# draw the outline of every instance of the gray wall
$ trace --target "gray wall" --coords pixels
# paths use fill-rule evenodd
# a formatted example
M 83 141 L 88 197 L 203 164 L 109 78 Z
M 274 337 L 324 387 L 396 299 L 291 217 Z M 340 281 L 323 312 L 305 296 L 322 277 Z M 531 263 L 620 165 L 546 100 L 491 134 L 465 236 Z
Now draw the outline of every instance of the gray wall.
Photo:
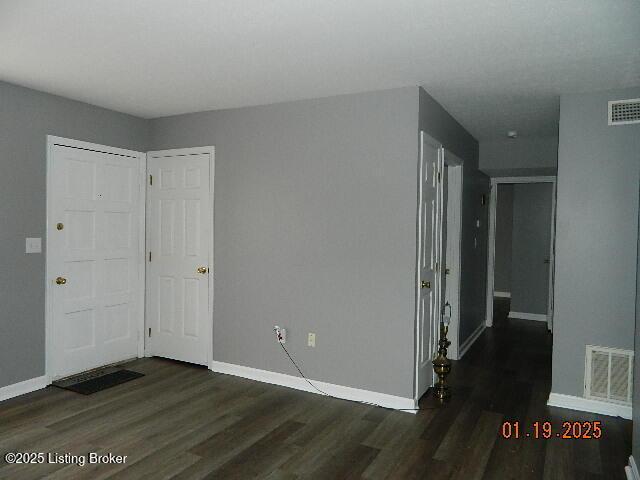
M 297 375 L 272 338 L 273 324 L 288 327 L 288 347 L 310 378 L 407 397 L 413 396 L 414 359 L 415 279 L 418 133 L 421 127 L 469 163 L 467 188 L 473 189 L 477 178 L 477 142 L 420 88 L 400 89 L 256 107 L 184 115 L 152 120 L 153 147 L 159 149 L 211 144 L 216 146 L 215 265 L 216 273 L 214 320 L 214 360 Z M 307 332 L 317 333 L 316 349 L 306 347 Z
M 558 137 L 519 137 L 515 139 L 506 138 L 480 142 L 480 169 L 488 175 L 493 177 L 502 176 L 528 176 L 555 175 L 557 170 L 558 148 Z
M 215 200 L 215 257 L 214 360 L 298 375 L 272 336 L 273 324 L 288 328 L 287 347 L 309 378 L 407 397 L 413 396 L 414 305 L 417 187 L 416 179 L 418 148 L 418 88 L 406 88 L 387 91 L 176 116 L 152 120 L 153 148 L 158 149 L 211 145 L 216 147 Z M 317 333 L 316 348 L 306 347 L 307 332 Z
M 288 346 L 311 378 L 409 397 L 413 394 L 418 128 L 424 129 L 465 161 L 463 236 L 463 327 L 479 321 L 484 306 L 476 304 L 476 292 L 485 289 L 472 284 L 484 281 L 486 207 L 480 207 L 480 193 L 487 190 L 487 178 L 477 171 L 478 143 L 429 96 L 418 87 L 249 108 L 192 114 L 147 121 L 12 85 L 0 83 L 0 141 L 2 205 L 0 296 L 3 313 L 0 325 L 0 364 L 13 366 L 0 370 L 0 387 L 44 374 L 44 255 L 24 255 L 24 237 L 45 235 L 45 147 L 48 134 L 138 150 L 216 145 L 216 231 L 214 359 L 279 372 L 297 374 L 272 338 L 273 324 L 289 327 Z M 317 348 L 306 348 L 306 332 L 317 333 Z M 482 228 L 475 230 L 475 218 L 482 220 Z
M 148 145 L 149 131 L 147 121 L 63 98 L 0 82 L 0 190 L 2 194 L 0 205 L 0 336 L 0 387 L 44 375 L 45 337 L 44 312 L 45 254 L 24 254 L 25 237 L 42 237 L 44 250 L 46 211 L 46 135 L 55 135 L 131 149 L 144 151 Z
M 638 221 L 639 225 L 637 249 L 636 274 L 636 309 L 635 316 L 634 369 L 634 376 L 633 413 L 633 438 L 632 442 L 633 450 L 632 454 L 637 463 L 640 458 L 640 211 Z
M 487 247 L 488 231 L 487 227 L 488 211 L 489 178 L 478 170 L 479 154 L 478 142 L 424 90 L 420 88 L 420 105 L 419 128 L 426 131 L 429 135 L 443 143 L 446 148 L 464 161 L 463 180 L 461 270 L 461 295 L 459 341 L 461 345 L 485 320 Z M 483 206 L 480 198 L 484 194 L 487 200 Z M 476 227 L 476 221 L 480 221 L 480 227 Z
M 640 164 L 640 124 L 611 127 L 607 126 L 607 104 L 609 100 L 640 97 L 640 88 L 561 96 L 557 199 L 555 303 L 552 392 L 579 396 L 583 395 L 585 344 L 591 344 L 628 349 L 633 348 L 635 310 L 636 306 L 636 273 L 638 214 L 638 184 Z
M 501 292 L 511 292 L 512 241 L 513 219 L 513 184 L 497 184 L 497 191 L 496 218 L 495 244 L 494 290 Z
M 513 219 L 512 240 L 511 291 L 512 295 L 510 309 L 514 312 L 541 314 L 546 315 L 548 307 L 549 265 L 543 262 L 549 257 L 550 248 L 553 184 L 549 183 L 537 183 L 535 184 L 513 184 Z

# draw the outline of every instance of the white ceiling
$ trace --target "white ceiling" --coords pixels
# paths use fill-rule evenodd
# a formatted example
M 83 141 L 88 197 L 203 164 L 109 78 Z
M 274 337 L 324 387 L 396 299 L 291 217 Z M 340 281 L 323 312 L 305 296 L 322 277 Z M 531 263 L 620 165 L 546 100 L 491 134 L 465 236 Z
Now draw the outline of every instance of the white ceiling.
M 522 136 L 547 135 L 556 132 L 559 93 L 640 85 L 640 0 L 364 0 L 0 0 L 0 79 L 147 118 L 189 112 L 261 104 L 421 84 L 480 140 L 502 136 L 507 129 L 517 129 Z

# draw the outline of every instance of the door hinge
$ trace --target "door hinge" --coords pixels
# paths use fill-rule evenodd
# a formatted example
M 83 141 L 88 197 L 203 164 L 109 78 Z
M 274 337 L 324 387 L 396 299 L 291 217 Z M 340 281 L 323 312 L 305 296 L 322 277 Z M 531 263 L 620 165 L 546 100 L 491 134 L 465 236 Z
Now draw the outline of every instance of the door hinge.
M 149 184 L 152 185 L 153 185 L 153 175 L 149 175 Z
M 153 252 L 149 251 L 149 262 L 153 261 L 152 260 L 152 253 Z
M 151 329 L 149 326 L 148 331 L 148 335 L 150 339 L 151 336 Z
M 438 181 L 440 184 L 441 180 L 441 172 L 438 172 Z

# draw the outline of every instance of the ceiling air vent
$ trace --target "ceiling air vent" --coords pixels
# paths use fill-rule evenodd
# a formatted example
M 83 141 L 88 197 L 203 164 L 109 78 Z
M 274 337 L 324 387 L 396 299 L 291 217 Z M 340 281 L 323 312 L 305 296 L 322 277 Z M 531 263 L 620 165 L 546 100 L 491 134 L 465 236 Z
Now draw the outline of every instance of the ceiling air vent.
M 585 398 L 627 405 L 631 405 L 632 397 L 633 359 L 634 351 L 587 345 L 586 350 L 585 379 Z
M 608 125 L 623 125 L 627 124 L 640 123 L 640 99 L 630 99 L 626 100 L 608 101 Z

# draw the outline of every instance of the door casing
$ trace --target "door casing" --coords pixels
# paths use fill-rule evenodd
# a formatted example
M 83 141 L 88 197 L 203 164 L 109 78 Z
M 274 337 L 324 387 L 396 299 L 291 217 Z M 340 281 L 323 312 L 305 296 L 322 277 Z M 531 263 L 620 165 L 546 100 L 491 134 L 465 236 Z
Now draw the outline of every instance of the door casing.
M 553 332 L 554 300 L 555 248 L 555 228 L 556 206 L 556 176 L 533 176 L 531 177 L 491 177 L 491 183 L 489 217 L 489 226 L 487 276 L 486 307 L 486 314 L 485 325 L 490 328 L 493 324 L 493 311 L 495 260 L 496 221 L 497 201 L 497 185 L 502 184 L 552 183 L 552 203 L 550 233 L 551 237 L 549 257 L 550 261 L 549 270 L 547 316 L 547 326 L 549 331 Z

